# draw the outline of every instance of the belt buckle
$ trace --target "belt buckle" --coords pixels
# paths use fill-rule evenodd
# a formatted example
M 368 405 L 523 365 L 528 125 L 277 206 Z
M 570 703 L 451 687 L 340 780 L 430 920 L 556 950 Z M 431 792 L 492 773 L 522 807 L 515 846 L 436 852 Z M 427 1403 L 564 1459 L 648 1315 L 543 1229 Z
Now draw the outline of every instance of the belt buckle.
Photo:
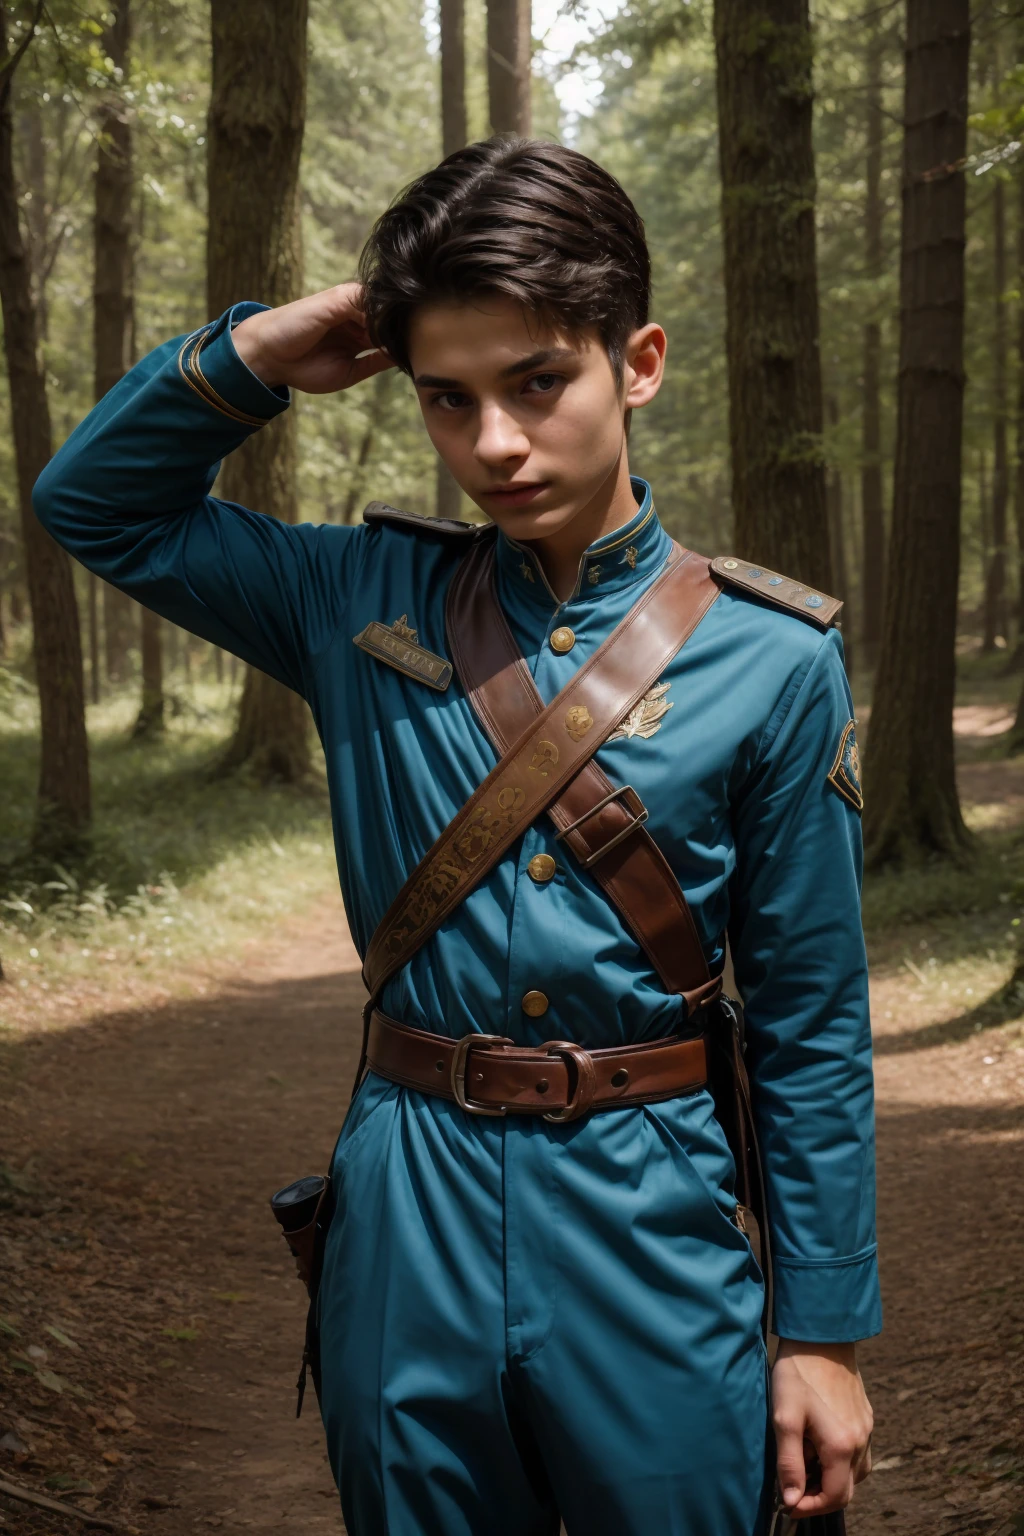
M 630 818 L 627 824 L 601 847 L 580 861 L 582 868 L 588 869 L 623 841 L 648 819 L 648 810 L 631 784 L 625 784 L 613 790 L 575 820 L 555 834 L 555 841 L 562 840 L 613 801 L 619 801 Z M 628 802 L 631 796 L 633 803 Z
M 472 1048 L 492 1049 L 498 1046 L 513 1045 L 514 1041 L 507 1037 L 472 1032 L 457 1040 L 450 1075 L 450 1085 L 457 1104 L 468 1113 L 481 1116 L 504 1117 L 507 1112 L 505 1105 L 495 1108 L 476 1103 L 466 1095 L 466 1077 L 469 1054 Z
M 576 1069 L 576 1081 L 569 1101 L 563 1109 L 548 1112 L 543 1115 L 544 1120 L 556 1123 L 565 1123 L 581 1117 L 590 1110 L 597 1086 L 596 1069 L 591 1053 L 575 1042 L 561 1041 L 548 1041 L 543 1048 L 548 1055 L 572 1062 Z

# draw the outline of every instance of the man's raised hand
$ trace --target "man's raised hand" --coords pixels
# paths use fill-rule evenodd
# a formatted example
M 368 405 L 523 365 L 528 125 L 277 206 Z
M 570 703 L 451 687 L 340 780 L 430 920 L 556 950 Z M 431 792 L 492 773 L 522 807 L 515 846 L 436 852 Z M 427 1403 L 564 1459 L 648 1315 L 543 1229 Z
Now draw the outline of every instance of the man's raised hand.
M 231 335 L 237 353 L 255 375 L 271 388 L 288 385 L 310 394 L 328 393 L 346 389 L 393 365 L 389 355 L 374 347 L 366 331 L 361 284 L 353 282 L 336 286 L 285 305 L 249 316 L 236 327 Z

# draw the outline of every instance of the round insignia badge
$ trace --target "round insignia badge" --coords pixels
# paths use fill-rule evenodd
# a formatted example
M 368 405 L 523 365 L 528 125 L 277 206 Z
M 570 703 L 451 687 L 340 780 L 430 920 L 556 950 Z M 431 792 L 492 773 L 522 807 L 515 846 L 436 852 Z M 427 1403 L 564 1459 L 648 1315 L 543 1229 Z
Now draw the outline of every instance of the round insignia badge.
M 782 584 L 783 578 L 778 576 L 769 577 L 769 582 L 768 584 L 774 587 Z
M 810 608 L 816 609 L 822 607 L 824 600 L 820 595 L 812 594 L 805 599 L 805 605 Z
M 749 578 L 758 578 L 763 575 L 763 571 L 758 568 L 751 568 L 746 573 Z

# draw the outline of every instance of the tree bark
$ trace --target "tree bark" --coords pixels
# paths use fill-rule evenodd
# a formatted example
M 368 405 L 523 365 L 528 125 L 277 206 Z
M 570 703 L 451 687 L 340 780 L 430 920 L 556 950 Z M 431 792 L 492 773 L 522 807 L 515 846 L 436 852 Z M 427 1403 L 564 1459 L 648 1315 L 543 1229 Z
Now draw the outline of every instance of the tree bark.
M 468 136 L 465 79 L 465 31 L 464 0 L 440 0 L 441 113 L 442 135 L 442 153 L 445 158 L 465 146 Z M 458 519 L 461 507 L 461 490 L 443 461 L 438 457 L 436 468 L 436 515 L 443 518 Z
M 970 841 L 960 811 L 954 768 L 953 718 L 958 574 L 959 570 L 964 359 L 965 160 L 971 32 L 969 0 L 908 0 L 905 63 L 898 406 L 892 524 L 884 628 L 865 765 L 865 845 L 869 867 L 934 855 L 959 856 Z
M 822 399 L 814 212 L 816 188 L 812 140 L 812 46 L 807 0 L 715 0 L 714 13 L 724 249 L 730 435 L 735 548 L 746 558 L 771 566 L 828 591 L 832 584 L 822 443 Z
M 531 0 L 487 0 L 486 28 L 488 97 L 491 132 L 497 134 L 529 136 L 531 127 Z
M 1014 507 L 1017 542 L 1017 640 L 1013 660 L 1014 668 L 1024 668 L 1024 165 L 1018 165 L 1016 173 L 1017 205 L 1017 248 L 1016 255 L 1018 300 L 1017 313 L 1017 361 L 1018 369 L 1015 434 Z
M 39 354 L 37 322 L 29 263 L 20 227 L 14 166 L 11 91 L 13 71 L 8 69 L 0 80 L 0 288 L 21 521 L 34 639 L 35 666 L 41 713 L 41 758 L 33 842 L 37 850 L 50 855 L 71 854 L 87 832 L 91 811 L 88 747 L 85 723 L 85 692 L 78 609 L 70 559 L 36 520 L 31 504 L 32 487 L 52 454 L 52 438 L 44 368 Z M 0 6 L 0 59 L 7 60 L 6 7 Z
M 99 605 L 99 578 L 90 571 L 87 576 L 88 632 L 90 701 L 95 704 L 100 703 L 101 693 L 100 662 Z
M 385 415 L 390 396 L 388 372 L 381 372 L 375 376 L 368 416 L 342 510 L 341 523 L 350 526 L 355 520 L 355 516 L 364 488 L 364 473 L 378 431 Z
M 208 138 L 208 195 L 207 280 L 209 313 L 215 316 L 242 299 L 252 298 L 274 306 L 293 301 L 301 292 L 301 253 L 299 211 L 299 167 L 305 118 L 308 0 L 253 7 L 248 0 L 212 0 L 212 75 Z M 236 732 L 223 760 L 225 770 L 247 764 L 262 778 L 296 782 L 311 768 L 307 708 L 298 696 L 261 672 L 247 670 Z M 294 405 L 256 433 L 226 460 L 222 474 L 224 496 L 294 523 L 297 519 L 297 417 Z
M 165 702 L 163 686 L 163 663 L 161 639 L 161 620 L 157 614 L 143 607 L 141 618 L 141 657 L 142 685 L 141 706 L 132 731 L 134 739 L 162 736 L 165 728 Z
M 855 646 L 853 625 L 851 621 L 849 580 L 844 521 L 844 504 L 842 471 L 837 463 L 829 467 L 827 481 L 827 498 L 832 568 L 834 573 L 835 594 L 844 602 L 843 628 L 845 665 L 848 676 L 853 676 Z M 829 425 L 833 429 L 838 425 L 840 416 L 838 399 L 833 395 L 828 396 L 826 406 Z
M 130 366 L 133 296 L 132 206 L 133 172 L 131 127 L 122 88 L 128 66 L 131 35 L 130 0 L 114 0 L 112 24 L 104 31 L 100 44 L 119 72 L 97 112 L 97 146 L 94 182 L 94 213 L 93 236 L 94 262 L 93 301 L 94 397 L 98 401 L 117 383 Z M 110 682 L 122 681 L 128 676 L 128 656 L 137 610 L 129 597 L 113 586 L 103 584 L 104 645 L 105 671 Z
M 440 53 L 441 87 L 442 151 L 445 158 L 466 145 L 468 135 L 465 80 L 465 31 L 464 0 L 440 0 Z
M 873 671 L 877 661 L 881 636 L 884 593 L 884 549 L 885 539 L 881 433 L 881 325 L 874 315 L 863 324 L 861 507 L 863 556 L 861 593 L 863 646 L 866 665 Z M 865 219 L 865 277 L 873 286 L 880 283 L 884 274 L 883 212 L 881 185 L 884 126 L 882 96 L 883 39 L 877 18 L 871 24 L 866 56 L 867 124 Z
M 997 637 L 1007 635 L 1006 597 L 1007 515 L 1009 495 L 1008 451 L 1007 436 L 1008 399 L 1007 376 L 1005 208 L 1005 185 L 998 179 L 993 189 L 993 266 L 994 300 L 992 347 L 993 384 L 993 471 L 991 539 L 985 584 L 983 652 L 990 653 L 996 649 Z

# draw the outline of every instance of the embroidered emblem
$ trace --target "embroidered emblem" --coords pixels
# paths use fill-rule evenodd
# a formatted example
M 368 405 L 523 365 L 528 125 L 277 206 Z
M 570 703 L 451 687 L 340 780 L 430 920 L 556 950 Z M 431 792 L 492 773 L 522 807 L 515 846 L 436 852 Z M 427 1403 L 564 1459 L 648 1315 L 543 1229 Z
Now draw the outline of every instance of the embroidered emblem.
M 531 771 L 536 771 L 546 777 L 550 770 L 559 762 L 559 754 L 557 746 L 549 740 L 543 739 L 538 742 L 530 767 Z
M 585 705 L 575 705 L 568 710 L 565 717 L 565 726 L 568 733 L 574 741 L 579 741 L 593 725 L 593 718 Z
M 440 691 L 447 689 L 452 675 L 452 664 L 446 659 L 431 652 L 418 643 L 417 631 L 407 624 L 407 614 L 403 615 L 389 626 L 380 621 L 373 621 L 359 634 L 353 637 L 354 643 L 369 654 L 408 676 Z
M 535 579 L 533 570 L 526 560 L 524 559 L 519 568 L 522 575 L 527 581 L 534 582 Z
M 844 728 L 836 755 L 827 778 L 840 795 L 850 803 L 860 813 L 863 809 L 863 798 L 860 774 L 860 756 L 855 734 L 855 723 L 852 719 Z
M 600 579 L 600 566 L 595 564 L 588 570 L 588 580 L 591 585 L 597 584 Z
M 629 545 L 624 552 L 623 560 L 631 569 L 635 569 L 638 557 L 638 548 L 634 545 Z
M 607 742 L 638 736 L 649 740 L 660 728 L 665 715 L 674 705 L 664 698 L 672 685 L 666 682 L 657 684 L 649 690 L 608 736 Z

